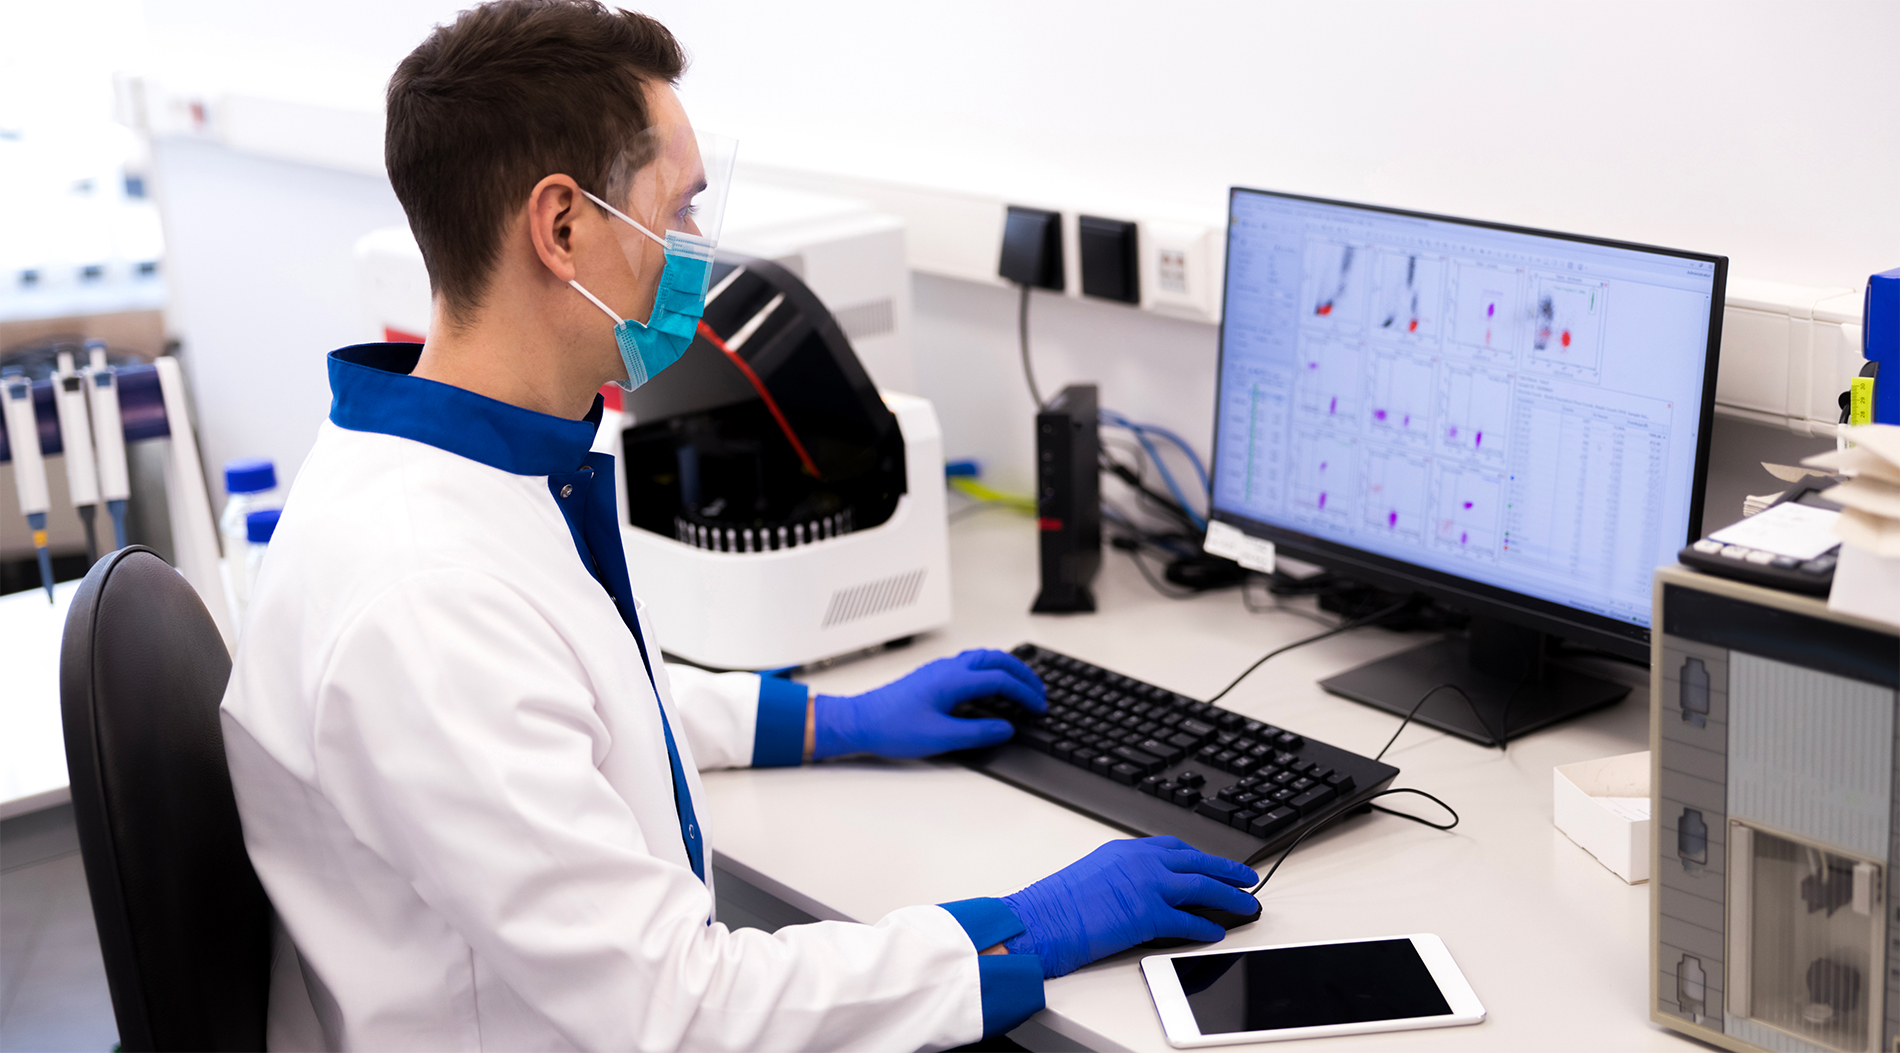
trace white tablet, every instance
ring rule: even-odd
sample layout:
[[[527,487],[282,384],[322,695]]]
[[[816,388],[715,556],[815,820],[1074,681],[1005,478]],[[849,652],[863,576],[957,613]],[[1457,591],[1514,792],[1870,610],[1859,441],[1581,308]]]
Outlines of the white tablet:
[[[1236,951],[1213,950],[1146,957],[1141,964],[1169,1042],[1179,1048],[1476,1024],[1486,1013],[1440,939],[1431,933],[1338,942],[1277,945]]]

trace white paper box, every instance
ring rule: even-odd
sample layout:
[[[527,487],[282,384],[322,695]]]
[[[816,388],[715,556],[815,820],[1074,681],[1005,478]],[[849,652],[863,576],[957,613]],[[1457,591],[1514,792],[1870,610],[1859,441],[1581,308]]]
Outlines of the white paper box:
[[[1649,880],[1649,843],[1650,752],[1644,751],[1553,767],[1553,815],[1555,826],[1625,881],[1634,884]]]

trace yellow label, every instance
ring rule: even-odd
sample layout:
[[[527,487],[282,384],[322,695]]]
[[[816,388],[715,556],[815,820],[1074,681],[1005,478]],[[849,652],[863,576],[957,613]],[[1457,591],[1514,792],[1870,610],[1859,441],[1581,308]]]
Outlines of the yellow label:
[[[1850,381],[1849,425],[1860,425],[1873,423],[1873,401],[1874,378],[1866,377],[1855,377]]]
[[[36,548],[43,548],[47,546],[48,542],[48,533],[44,530],[35,530],[33,533],[33,543]]]

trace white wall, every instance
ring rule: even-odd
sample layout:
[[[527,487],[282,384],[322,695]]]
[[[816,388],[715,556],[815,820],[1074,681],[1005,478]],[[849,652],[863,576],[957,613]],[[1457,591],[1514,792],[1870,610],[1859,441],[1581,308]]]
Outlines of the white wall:
[[[1900,121],[1894,118],[1900,3],[1277,2],[1033,3],[987,0],[934,4],[659,0],[643,6],[675,29],[695,58],[681,91],[698,124],[739,136],[744,159],[1047,201],[1149,203],[1184,215],[1219,215],[1228,185],[1237,183],[1727,253],[1738,276],[1819,285],[1859,285],[1868,273],[1900,264]],[[221,62],[246,78],[288,82],[307,97],[328,92],[363,99],[433,23],[461,5],[440,0],[337,0],[317,19],[298,7],[223,0],[145,0],[156,50],[202,71]],[[916,344],[921,385],[940,404],[952,455],[983,455],[1007,484],[1027,482],[1030,426],[1016,364],[1013,297],[1002,290],[920,276]],[[1106,404],[1170,424],[1204,444],[1209,433],[1215,331],[1110,305],[1037,297],[1035,327],[1044,388],[1075,378],[1099,379]],[[206,405],[209,436],[223,407]]]

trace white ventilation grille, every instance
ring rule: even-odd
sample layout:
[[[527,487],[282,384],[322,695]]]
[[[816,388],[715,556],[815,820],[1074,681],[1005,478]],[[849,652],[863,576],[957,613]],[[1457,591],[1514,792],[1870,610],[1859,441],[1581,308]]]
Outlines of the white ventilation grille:
[[[826,628],[913,604],[919,596],[926,569],[920,568],[907,573],[837,591],[833,595],[822,624]]]
[[[893,332],[895,327],[894,308],[891,298],[881,299],[833,311],[836,321],[847,338],[854,341]]]

